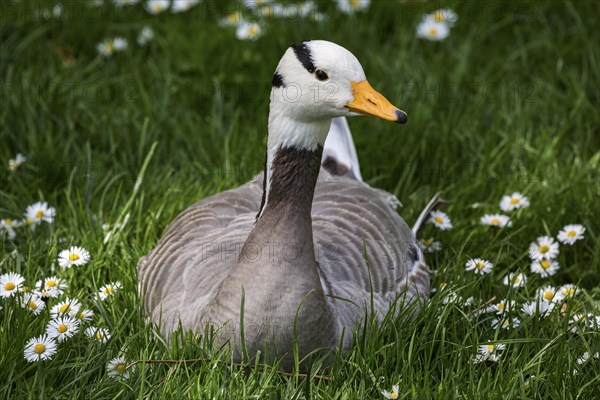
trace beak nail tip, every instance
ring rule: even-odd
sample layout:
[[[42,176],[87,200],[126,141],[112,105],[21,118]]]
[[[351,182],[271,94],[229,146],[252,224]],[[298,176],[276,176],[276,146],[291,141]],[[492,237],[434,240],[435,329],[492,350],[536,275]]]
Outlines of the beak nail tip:
[[[397,118],[396,122],[400,124],[406,124],[408,120],[407,114],[399,110],[395,110],[395,113]]]

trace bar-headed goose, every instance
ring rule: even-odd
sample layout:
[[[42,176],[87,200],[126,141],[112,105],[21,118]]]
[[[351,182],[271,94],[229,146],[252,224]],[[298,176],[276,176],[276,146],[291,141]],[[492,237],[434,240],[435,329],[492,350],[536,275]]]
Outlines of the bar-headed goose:
[[[331,42],[315,40],[292,45],[283,55],[273,77],[268,128],[267,160],[264,176],[236,188],[205,199],[185,210],[173,221],[155,248],[139,261],[138,270],[140,286],[147,312],[166,336],[180,327],[202,333],[208,324],[216,328],[218,343],[231,342],[237,359],[242,356],[241,336],[245,338],[245,348],[250,356],[266,349],[271,358],[292,354],[296,342],[300,358],[318,348],[336,348],[340,343],[345,351],[351,345],[353,328],[370,310],[372,301],[378,318],[382,319],[396,298],[425,301],[429,294],[429,273],[411,230],[395,211],[394,196],[382,190],[373,188],[361,181],[357,165],[320,169],[323,147],[333,118],[365,114],[404,124],[408,117],[371,87],[357,58],[347,50]],[[343,135],[337,139],[343,147],[354,149]],[[344,130],[345,120],[338,120],[333,128]],[[334,150],[323,164],[336,162]],[[283,359],[283,365],[289,365],[290,355]]]

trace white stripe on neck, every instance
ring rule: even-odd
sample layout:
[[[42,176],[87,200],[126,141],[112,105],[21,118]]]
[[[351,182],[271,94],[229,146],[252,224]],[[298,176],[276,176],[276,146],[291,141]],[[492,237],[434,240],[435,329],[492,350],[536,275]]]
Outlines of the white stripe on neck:
[[[331,119],[316,121],[301,121],[292,118],[285,113],[285,107],[278,107],[276,103],[271,103],[268,126],[268,135],[266,169],[265,194],[265,202],[258,216],[259,218],[267,206],[272,176],[272,168],[277,151],[280,149],[292,147],[301,150],[316,151],[319,146],[323,146],[331,124]]]

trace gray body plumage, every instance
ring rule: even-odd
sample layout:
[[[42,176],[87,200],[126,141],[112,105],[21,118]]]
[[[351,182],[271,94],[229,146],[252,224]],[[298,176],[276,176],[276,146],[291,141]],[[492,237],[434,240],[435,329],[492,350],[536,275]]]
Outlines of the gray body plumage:
[[[400,295],[423,303],[429,296],[429,278],[427,268],[410,229],[396,212],[393,195],[353,179],[332,175],[322,170],[317,181],[312,209],[312,223],[314,242],[314,254],[327,304],[320,304],[321,309],[311,309],[311,303],[286,303],[286,296],[299,277],[287,272],[273,276],[272,269],[265,268],[266,275],[259,275],[255,269],[241,281],[233,304],[238,304],[238,309],[212,311],[211,318],[207,319],[207,307],[217,294],[221,284],[231,272],[252,229],[260,206],[263,188],[262,175],[235,189],[223,192],[203,200],[184,211],[174,220],[152,252],[139,260],[138,273],[147,312],[166,337],[180,326],[186,329],[202,332],[207,322],[217,327],[227,323],[221,330],[223,340],[231,339],[239,352],[239,308],[242,285],[245,291],[245,338],[250,349],[262,350],[265,342],[276,348],[275,354],[282,355],[291,350],[294,321],[298,338],[308,348],[333,347],[339,344],[341,334],[344,329],[343,351],[351,345],[352,331],[370,308],[371,296],[379,320],[384,317],[391,303]],[[296,257],[295,243],[280,234],[273,242],[244,256],[249,262],[273,266],[282,257],[292,259]],[[303,329],[296,316],[298,307],[310,316],[317,317],[326,312],[333,314],[333,320],[315,321],[315,327]],[[253,302],[252,296],[261,292],[269,294],[272,300],[260,303],[260,309],[247,309]],[[329,295],[350,300],[344,302]]]

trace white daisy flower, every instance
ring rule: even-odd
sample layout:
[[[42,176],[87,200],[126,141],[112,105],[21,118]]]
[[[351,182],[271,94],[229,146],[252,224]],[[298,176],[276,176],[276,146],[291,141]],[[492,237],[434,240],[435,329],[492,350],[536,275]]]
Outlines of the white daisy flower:
[[[97,45],[97,50],[100,55],[106,57],[110,57],[116,52],[123,51],[128,47],[128,43],[127,39],[121,37],[117,37],[112,39],[106,39]]]
[[[104,343],[110,338],[110,334],[108,330],[103,328],[93,327],[90,327],[86,328],[85,333],[88,337],[92,338],[102,343]]]
[[[515,192],[511,195],[507,195],[503,196],[500,203],[500,207],[502,211],[511,211],[515,209],[528,207],[530,204],[528,198],[518,192]]]
[[[46,335],[41,335],[41,336],[30,339],[27,343],[24,350],[24,358],[29,362],[35,362],[35,361],[51,359],[57,350],[57,344],[54,339],[50,338]]]
[[[130,374],[135,370],[135,365],[134,365],[127,369],[127,362],[124,356],[120,356],[110,360],[107,366],[108,375],[114,378],[119,378],[128,379]]]
[[[430,217],[428,221],[428,222],[432,223],[438,228],[442,230],[448,230],[453,228],[452,224],[450,219],[447,214],[441,211],[433,211],[430,213]]]
[[[540,260],[533,261],[530,267],[531,272],[539,274],[543,278],[545,278],[556,274],[560,268],[559,263],[555,260],[551,260],[544,259]]]
[[[81,322],[87,322],[91,320],[93,315],[93,311],[86,309],[80,309],[75,312],[71,312],[71,316],[75,319]]]
[[[387,390],[382,390],[382,395],[387,399],[398,399],[399,393],[398,394],[399,388],[399,386],[397,385],[393,385],[392,388],[391,392],[385,391]]]
[[[424,18],[429,18],[433,19],[436,23],[444,23],[450,27],[452,27],[458,19],[457,13],[450,9],[445,8],[443,9],[439,9],[430,14],[429,14]]]
[[[502,228],[505,227],[512,227],[512,222],[508,216],[500,214],[485,214],[480,220],[481,224],[493,226]]]
[[[72,246],[68,249],[64,250],[59,253],[58,258],[58,264],[63,268],[70,268],[73,266],[79,266],[84,265],[88,262],[90,258],[90,254],[86,249],[76,246]]]
[[[81,307],[80,302],[76,299],[67,298],[66,300],[55,305],[51,308],[50,312],[51,318],[58,318],[62,316],[72,315],[78,311]]]
[[[590,313],[590,314],[587,315],[587,317],[589,324],[589,328],[594,329],[599,329],[600,327],[600,316],[596,315]]]
[[[539,315],[541,317],[547,317],[553,310],[555,305],[554,303],[536,300],[529,302],[522,305],[522,312],[528,315],[533,316]]]
[[[20,225],[18,221],[14,221],[9,218],[5,218],[7,219],[1,219],[0,222],[0,236],[2,236],[6,235],[7,239],[12,240],[16,237],[16,233],[14,229],[16,227]]]
[[[558,234],[557,239],[562,243],[571,245],[575,243],[575,242],[584,238],[585,229],[582,225],[576,224],[571,224],[565,226]]]
[[[34,294],[35,294],[44,300],[47,300],[51,298],[57,298],[61,295],[56,288],[41,288],[43,289],[38,289],[34,290]]]
[[[48,202],[37,202],[26,207],[25,216],[25,223],[28,225],[33,225],[41,223],[43,221],[49,223],[53,223],[54,218],[56,213],[54,208],[48,206]]]
[[[66,315],[52,320],[47,324],[46,333],[49,337],[54,338],[59,342],[64,341],[71,337],[78,331],[79,327],[79,322],[70,316]]]
[[[495,329],[499,327],[499,328],[506,329],[517,328],[520,324],[520,320],[517,318],[497,318],[492,321],[492,328]]]
[[[237,26],[236,33],[236,37],[241,40],[256,40],[262,36],[262,30],[259,24],[251,22],[242,22]]]
[[[557,289],[555,287],[548,285],[538,290],[538,299],[539,299],[546,302],[555,302],[556,300]]]
[[[467,261],[465,265],[467,271],[473,270],[476,274],[480,274],[482,275],[490,273],[494,265],[489,261],[478,258]]]
[[[440,242],[439,241],[435,241],[432,237],[428,239],[422,239],[418,241],[418,245],[423,251],[424,252],[429,253],[433,253],[441,250],[442,246]]]
[[[558,256],[559,252],[559,244],[553,240],[554,238],[547,236],[537,237],[536,242],[530,244],[529,253],[531,260],[541,260],[546,259],[553,260]]]
[[[64,293],[68,286],[66,280],[62,279],[55,276],[50,277],[46,278],[42,282],[41,280],[36,282],[36,289],[39,291],[44,290],[42,289],[56,290],[57,294],[60,295]]]
[[[146,10],[151,14],[156,15],[163,12],[169,8],[170,4],[170,0],[148,0],[146,4]]]
[[[513,311],[515,307],[515,302],[511,300],[501,300],[501,301],[497,303],[492,305],[487,308],[488,312],[494,312],[499,315]]]
[[[144,26],[140,32],[137,38],[137,42],[139,46],[144,46],[150,42],[154,37],[154,32],[152,28],[148,26]],[[111,227],[107,224],[103,224],[102,227],[103,230],[106,230]]]
[[[569,331],[574,334],[577,334],[579,329],[584,330],[587,325],[588,321],[586,315],[582,314],[574,314],[569,321]]]
[[[237,11],[229,14],[221,19],[219,24],[222,26],[237,26],[240,24],[245,21],[241,12]]]
[[[491,344],[483,345],[478,346],[478,353],[473,361],[476,363],[487,361],[493,362],[497,362],[499,360],[501,353],[505,348],[505,344],[495,344]]]
[[[9,171],[13,172],[15,171],[27,160],[26,157],[19,153],[19,154],[16,155],[15,159],[9,159],[8,163],[8,167]]]
[[[441,41],[445,39],[449,36],[450,30],[447,24],[442,22],[437,22],[432,18],[427,18],[418,24],[416,34],[418,38],[420,38],[432,41]]]
[[[173,0],[173,3],[171,8],[171,12],[174,13],[184,12],[190,10],[191,8],[199,3],[199,0]]]
[[[448,287],[448,283],[446,282],[441,282],[437,288],[433,288],[432,287],[431,292],[434,293],[439,290],[440,292],[444,290]]]
[[[101,300],[105,300],[109,297],[113,295],[122,287],[120,281],[115,281],[117,282],[110,283],[105,285],[101,287],[99,293],[99,297]]]
[[[348,14],[352,14],[352,13],[364,10],[368,8],[370,4],[370,0],[336,0],[338,9],[343,13]]]
[[[574,297],[577,294],[578,290],[577,286],[572,284],[565,284],[558,289],[558,291],[555,296],[556,298],[556,302],[559,302],[564,300],[570,298]]]
[[[508,286],[512,286],[513,288],[524,287],[527,279],[525,275],[521,273],[515,274],[517,273],[508,273],[503,279],[503,283]]]
[[[22,289],[22,285],[25,280],[20,274],[12,272],[4,274],[0,276],[0,297],[6,298],[11,297],[16,294]]]
[[[588,361],[590,357],[590,353],[586,351],[586,352],[583,353],[583,355],[579,357],[576,361],[577,364],[579,365],[583,364]],[[600,353],[596,352],[593,356],[594,358],[599,359],[600,357]]]
[[[22,308],[26,308],[30,311],[35,315],[39,315],[45,307],[45,303],[39,296],[34,293],[25,293],[23,297],[21,304]]]

